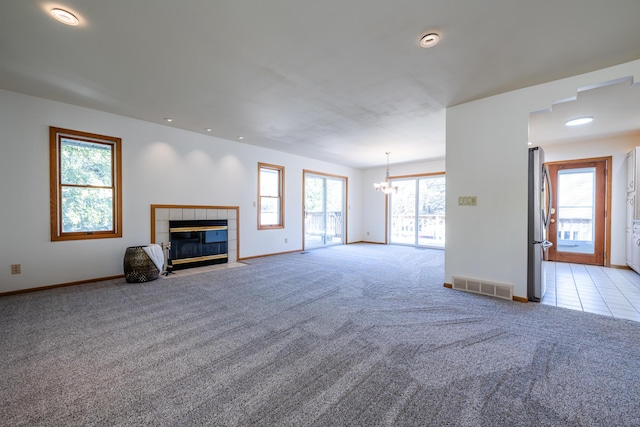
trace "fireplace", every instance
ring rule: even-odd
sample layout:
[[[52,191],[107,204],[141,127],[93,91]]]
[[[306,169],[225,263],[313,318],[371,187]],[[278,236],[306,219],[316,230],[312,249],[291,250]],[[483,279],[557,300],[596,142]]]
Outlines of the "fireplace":
[[[169,220],[169,238],[171,246],[169,257],[169,264],[173,270],[223,263],[228,263],[228,221],[224,219],[217,219],[213,220]]]

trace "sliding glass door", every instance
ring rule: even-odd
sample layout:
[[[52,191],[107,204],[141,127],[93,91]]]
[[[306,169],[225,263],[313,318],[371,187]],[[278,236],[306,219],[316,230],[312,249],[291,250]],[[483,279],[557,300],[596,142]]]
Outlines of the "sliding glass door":
[[[389,208],[390,216],[390,243],[443,248],[445,244],[445,178],[443,174],[420,177],[415,177],[399,179],[393,179],[393,184],[398,186],[398,192],[390,194]]]
[[[345,243],[345,233],[346,178],[320,174],[304,171],[304,245],[305,249],[329,245],[341,244]]]

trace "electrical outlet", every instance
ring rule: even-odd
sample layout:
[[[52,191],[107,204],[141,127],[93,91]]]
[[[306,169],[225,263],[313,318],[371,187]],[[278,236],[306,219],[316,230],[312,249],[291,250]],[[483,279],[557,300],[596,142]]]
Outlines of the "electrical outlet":
[[[284,241],[284,243],[288,243],[288,238],[285,238]]]
[[[11,274],[21,274],[21,264],[12,264],[11,267]]]
[[[367,230],[367,236],[371,235],[370,234],[369,230],[368,232]]]

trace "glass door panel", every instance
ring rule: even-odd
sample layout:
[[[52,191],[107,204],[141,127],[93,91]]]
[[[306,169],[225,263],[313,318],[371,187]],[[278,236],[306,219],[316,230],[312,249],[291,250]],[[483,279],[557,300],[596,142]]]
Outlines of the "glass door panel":
[[[325,224],[324,221],[324,181],[322,178],[308,175],[305,175],[305,216],[304,220],[305,232],[305,248],[321,246],[324,245]]]
[[[304,212],[304,249],[329,245],[345,243],[345,223],[344,218],[345,206],[346,180],[342,178],[337,178],[305,173],[304,188],[305,207]]]
[[[441,177],[422,179],[419,180],[419,190],[418,245],[424,245],[444,247],[445,237],[445,179],[442,175]]]
[[[390,194],[390,244],[403,244],[444,248],[445,242],[445,175],[438,175],[428,177],[393,180],[393,184],[398,186],[398,191]]]
[[[415,244],[416,238],[416,182],[413,178],[409,180],[397,180],[392,183],[398,186],[397,192],[391,194],[391,225],[390,242],[402,244]]]
[[[564,170],[558,171],[557,200],[557,251],[588,254],[594,254],[595,216],[595,167]]]
[[[325,244],[340,244],[344,243],[343,236],[343,218],[344,194],[344,181],[340,179],[330,178],[326,178],[325,183],[326,188],[325,217]]]

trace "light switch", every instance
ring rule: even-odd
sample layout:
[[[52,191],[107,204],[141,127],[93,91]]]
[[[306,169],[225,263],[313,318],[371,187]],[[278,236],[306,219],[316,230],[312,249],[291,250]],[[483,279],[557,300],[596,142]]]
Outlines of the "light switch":
[[[458,201],[458,205],[461,206],[477,206],[477,196],[459,196]]]

